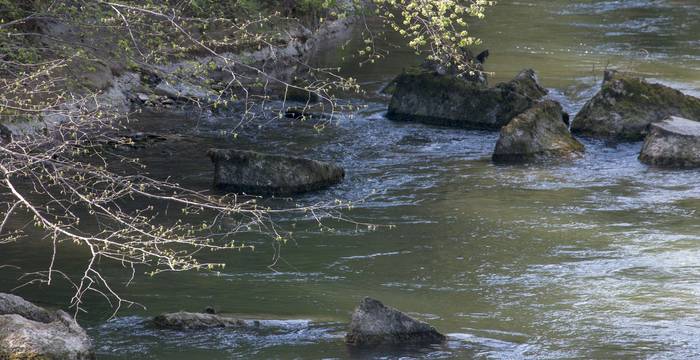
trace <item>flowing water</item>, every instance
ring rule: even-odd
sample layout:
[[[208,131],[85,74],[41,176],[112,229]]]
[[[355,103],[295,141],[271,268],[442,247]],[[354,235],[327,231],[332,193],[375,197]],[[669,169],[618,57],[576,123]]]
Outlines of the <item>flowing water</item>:
[[[340,116],[335,125],[318,134],[306,123],[279,121],[235,140],[219,135],[231,125],[224,117],[214,117],[195,124],[176,117],[145,115],[150,124],[179,124],[190,140],[176,149],[145,150],[138,155],[154,166],[155,175],[174,175],[190,186],[207,188],[213,171],[203,149],[212,146],[234,146],[277,151],[336,161],[346,168],[348,178],[336,187],[300,197],[300,203],[341,199],[359,202],[348,215],[357,221],[397,226],[369,231],[338,223],[335,231],[322,231],[311,221],[297,221],[295,240],[282,247],[282,260],[271,270],[273,250],[268,239],[251,239],[257,250],[215,255],[229,263],[221,274],[196,272],[136,278],[121,294],[148,307],[126,309],[107,322],[110,312],[99,300],[81,318],[96,342],[99,357],[106,359],[470,358],[509,359],[532,358],[700,358],[700,171],[673,171],[650,168],[637,162],[641,143],[611,144],[585,138],[586,157],[567,163],[497,166],[488,160],[498,134],[393,122],[385,120],[386,99],[371,95],[353,116]],[[492,53],[486,68],[495,73],[493,82],[510,78],[521,68],[534,67],[553,97],[573,114],[597,91],[604,67],[621,68],[700,96],[700,4],[697,0],[539,1],[501,0],[485,21],[472,27]],[[352,310],[364,295],[374,297],[431,323],[451,337],[446,344],[434,347],[357,351],[344,346],[342,336]],[[158,331],[143,322],[159,312],[180,310],[199,311],[208,305],[249,318],[266,319],[258,326],[244,331],[222,330],[199,332]],[[397,49],[383,63],[361,67],[348,64],[346,71],[374,90],[405,68],[418,61],[408,51]],[[10,245],[1,247],[3,263],[23,266],[23,271],[45,268],[50,256],[39,240],[29,248]],[[19,293],[49,306],[65,306],[71,290],[60,286],[48,288],[24,287]],[[5,268],[0,279],[0,291],[13,288],[20,270]],[[123,269],[105,264],[102,269],[114,281],[126,281]],[[78,270],[82,251],[70,251],[60,260]],[[327,62],[349,57],[350,50],[327,52]],[[281,220],[281,226],[291,226],[292,220]]]

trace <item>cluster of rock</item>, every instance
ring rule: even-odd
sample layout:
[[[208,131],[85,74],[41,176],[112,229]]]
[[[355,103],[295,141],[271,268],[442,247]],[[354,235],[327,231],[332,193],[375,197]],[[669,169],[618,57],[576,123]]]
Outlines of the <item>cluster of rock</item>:
[[[601,90],[585,104],[572,123],[572,131],[578,134],[608,139],[633,141],[642,140],[647,133],[650,124],[662,121],[670,116],[677,116],[700,121],[700,99],[684,94],[679,91],[660,84],[653,84],[641,79],[613,70],[607,70],[605,74]]]
[[[27,301],[15,295],[0,293],[0,359],[12,359],[83,360],[94,359],[95,355],[92,342],[86,333],[71,316],[62,311],[50,312]]]
[[[393,346],[410,345],[423,345],[438,344],[443,342],[448,338],[429,324],[413,318],[398,310],[384,305],[379,301],[366,296],[360,303],[353,313],[345,339],[348,344],[359,347],[373,347],[383,345]],[[217,314],[212,311],[203,313],[181,312],[161,314],[153,318],[152,323],[156,328],[183,331],[216,328],[230,328],[239,329],[249,326],[258,327],[260,322],[253,320],[244,320],[223,314]]]
[[[610,69],[605,74],[601,90],[589,101],[584,106],[575,118],[572,125],[572,131],[583,135],[615,140],[634,141],[645,139],[639,158],[643,163],[663,167],[687,168],[700,166],[700,106],[700,99],[663,85],[651,83]]]
[[[578,157],[584,153],[584,146],[572,134],[618,141],[636,141],[646,138],[640,157],[641,161],[651,165],[673,167],[700,167],[700,132],[696,121],[700,121],[700,99],[660,84],[655,84],[612,70],[606,71],[601,90],[587,102],[572,122],[557,102],[545,99],[547,92],[538,82],[534,70],[524,70],[511,81],[490,87],[483,81],[465,78],[429,69],[424,66],[406,71],[389,84],[392,96],[387,114],[387,118],[398,121],[413,121],[438,125],[477,129],[500,129],[500,135],[491,158],[496,162],[522,162],[555,158],[562,159]]]
[[[578,156],[584,152],[583,145],[571,136],[567,124],[568,116],[557,102],[544,99],[548,91],[539,84],[535,71],[531,69],[523,70],[511,81],[498,84],[493,87],[488,86],[487,82],[428,70],[424,67],[411,69],[398,76],[392,83],[392,96],[387,114],[387,118],[398,121],[415,121],[430,124],[475,129],[501,130],[501,134],[493,154],[493,160],[499,162],[518,162],[536,160],[547,158],[570,158]]]
[[[86,106],[91,110],[107,110],[126,115],[132,107],[142,108],[171,109],[194,104],[209,104],[221,98],[229,98],[233,95],[242,95],[243,90],[230,84],[241,81],[248,91],[254,91],[256,84],[272,79],[281,80],[285,83],[295,83],[299,86],[286,89],[284,84],[273,81],[259,95],[278,97],[287,92],[287,100],[306,102],[318,100],[313,93],[299,89],[305,87],[304,77],[309,59],[325,46],[330,46],[349,37],[352,32],[353,16],[326,21],[313,30],[300,24],[292,25],[279,35],[274,44],[260,48],[243,49],[221,52],[220,56],[195,54],[189,60],[160,65],[127,66],[116,60],[112,63],[98,60],[72,70],[80,74],[80,85],[99,94]],[[50,111],[32,116],[17,117],[0,115],[0,137],[4,138],[33,135],[51,130],[69,119],[66,113],[77,110],[74,102],[67,102],[59,106],[62,112]],[[67,24],[51,19],[36,19],[36,30],[58,40],[83,41],[75,38],[77,32]],[[257,69],[264,69],[268,79],[262,78]]]
[[[52,312],[37,306],[15,295],[0,293],[0,359],[90,360],[95,359],[94,347],[90,338],[71,316],[62,311]],[[436,330],[433,326],[413,318],[372,298],[364,298],[353,313],[345,339],[348,344],[358,347],[438,344],[443,342],[448,338]],[[248,327],[260,327],[260,320],[246,320],[223,314],[217,314],[212,308],[207,308],[203,313],[186,312],[164,313],[153,318],[151,324],[157,328],[181,331],[192,331],[215,328],[241,329]]]

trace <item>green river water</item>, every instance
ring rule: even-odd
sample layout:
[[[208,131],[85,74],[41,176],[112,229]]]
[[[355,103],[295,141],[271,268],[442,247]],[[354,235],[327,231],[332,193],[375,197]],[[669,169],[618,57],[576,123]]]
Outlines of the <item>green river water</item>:
[[[97,297],[80,319],[95,340],[99,359],[344,359],[348,358],[523,359],[683,359],[700,357],[700,171],[675,171],[650,168],[637,162],[640,143],[609,144],[585,138],[586,157],[569,163],[498,166],[489,161],[498,133],[433,127],[385,120],[386,98],[372,96],[360,101],[367,107],[318,134],[305,124],[282,122],[234,140],[219,134],[231,126],[223,116],[193,122],[191,117],[144,115],[150,127],[175,123],[191,140],[174,148],[140,153],[155,176],[173,175],[189,186],[208,188],[213,169],[204,152],[210,146],[236,146],[308,156],[338,162],[348,171],[345,182],[333,188],[300,197],[300,203],[338,199],[362,201],[348,215],[359,221],[397,226],[359,232],[351,224],[337,224],[335,232],[319,231],[313,221],[297,221],[295,240],[282,247],[283,260],[271,271],[273,250],[269,239],[251,239],[257,250],[210,255],[228,263],[222,274],[195,272],[146,277],[138,274],[129,287],[118,287],[121,294],[148,307],[124,309],[111,321],[109,307]],[[604,67],[621,68],[700,97],[700,0],[549,0],[531,1],[501,0],[484,21],[471,27],[491,53],[486,69],[496,73],[492,82],[508,79],[524,67],[536,68],[545,87],[572,115],[598,90]],[[431,323],[450,337],[446,344],[434,347],[359,351],[347,347],[341,339],[352,311],[363,296],[371,296]],[[265,319],[259,329],[192,332],[158,331],[142,323],[150,317],[164,311],[198,311],[209,305],[245,317]],[[50,254],[39,238],[28,243],[0,245],[0,263],[21,266],[22,271],[6,268],[0,272],[0,292],[16,287],[19,273],[47,268]],[[374,91],[418,59],[400,48],[381,63],[360,68],[351,62],[343,70]],[[52,287],[25,287],[17,293],[48,307],[66,307],[71,290],[59,283]],[[67,247],[58,262],[78,272],[84,251]],[[128,271],[107,262],[101,270],[118,285],[128,279]],[[343,54],[328,49],[321,61],[336,62]],[[420,135],[430,142],[402,143],[405,135]],[[291,226],[291,220],[280,219],[280,226]]]

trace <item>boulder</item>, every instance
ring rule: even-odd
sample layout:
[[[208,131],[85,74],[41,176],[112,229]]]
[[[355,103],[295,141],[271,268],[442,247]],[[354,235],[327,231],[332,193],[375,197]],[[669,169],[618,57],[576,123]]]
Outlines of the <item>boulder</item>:
[[[95,355],[92,342],[86,333],[75,321],[71,316],[61,310],[51,313],[19,298],[8,294],[0,294],[2,313],[0,317],[0,359],[18,359],[75,360],[94,359]]]
[[[509,82],[490,87],[481,82],[427,71],[414,70],[401,74],[395,81],[395,87],[389,106],[387,117],[392,120],[403,121],[414,121],[437,125],[441,125],[465,128],[490,129],[498,129],[509,122],[513,118],[530,107],[548,92],[538,84],[534,70],[524,70]]]
[[[345,338],[347,343],[356,346],[364,346],[418,344],[429,344],[440,343],[446,340],[446,337],[429,324],[412,318],[398,310],[386,306],[377,300],[368,297],[363,299],[353,314],[349,330]]]
[[[242,327],[247,324],[242,320],[212,313],[202,313],[180,312],[174,313],[167,313],[156,316],[153,320],[153,324],[157,327],[162,329],[185,330],[213,328],[223,328]]]
[[[639,158],[644,163],[655,166],[685,168],[700,167],[700,122],[693,121],[678,117],[672,116],[661,122],[651,124],[649,132],[644,142]]]
[[[344,169],[336,165],[309,159],[287,156],[264,154],[252,151],[213,149],[207,153],[215,165],[214,185],[218,188],[238,192],[266,195],[288,195],[316,190],[339,183],[344,177]]]
[[[592,99],[587,102],[575,118],[572,124],[572,132],[580,134],[595,137],[629,141],[643,140],[649,124],[661,121],[670,116],[678,116],[700,121],[700,99],[684,94],[679,91],[660,84],[653,84],[617,71],[610,70],[605,73],[602,89]]]
[[[54,314],[52,314],[48,311],[18,296],[4,293],[0,293],[0,315],[7,315],[14,314],[19,315],[29,320],[46,323],[48,323],[54,320]]]
[[[554,101],[546,100],[534,106],[516,117],[507,125],[502,128],[493,155],[493,160],[497,162],[518,162],[550,158],[563,158],[579,156],[584,150],[584,146],[571,135],[566,124],[563,110],[560,104]]]

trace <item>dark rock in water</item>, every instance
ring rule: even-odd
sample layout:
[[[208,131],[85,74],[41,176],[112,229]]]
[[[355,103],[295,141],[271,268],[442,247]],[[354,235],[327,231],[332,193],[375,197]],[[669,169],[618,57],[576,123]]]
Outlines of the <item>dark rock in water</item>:
[[[476,60],[481,64],[484,64],[486,59],[490,56],[490,53],[488,49],[481,52],[481,53],[476,56]]]
[[[572,131],[583,135],[620,140],[634,141],[643,139],[649,124],[661,121],[670,116],[678,116],[688,118],[692,120],[700,120],[700,99],[684,94],[679,91],[660,84],[651,84],[641,79],[611,70],[606,72],[601,91],[587,102],[575,118],[572,125]]]
[[[225,316],[206,313],[176,312],[163,314],[156,316],[153,320],[153,324],[157,327],[162,329],[185,330],[213,328],[245,327],[246,323],[242,320]]]
[[[562,158],[579,156],[584,152],[584,146],[571,135],[564,121],[564,113],[560,104],[554,101],[547,100],[537,104],[528,110],[514,118],[510,123],[502,128],[493,155],[493,160],[497,162],[518,162],[549,158]]]
[[[424,145],[429,144],[433,141],[429,138],[421,135],[410,134],[403,137],[399,140],[397,144],[400,145]]]
[[[466,128],[489,129],[498,129],[509,122],[513,118],[529,108],[548,92],[538,84],[534,70],[524,70],[510,82],[499,84],[495,87],[488,87],[481,83],[451,76],[441,75],[431,72],[405,72],[396,79],[396,87],[389,105],[387,118],[399,121],[414,121],[432,124]]]
[[[0,304],[2,311],[0,318],[0,359],[45,359],[78,360],[96,359],[92,343],[85,331],[79,326],[71,316],[60,310],[54,313],[50,313],[18,297],[7,294],[0,294]]]
[[[649,133],[646,138],[639,156],[640,161],[647,164],[663,167],[688,168],[700,167],[700,122],[693,121],[678,117],[670,117],[661,122],[651,124]]]
[[[310,108],[290,107],[285,112],[285,118],[295,119],[299,120],[300,119],[308,120],[309,119],[328,119],[329,116],[321,112],[314,111],[317,107]]]
[[[211,314],[216,314],[216,311],[214,307],[213,307],[210,306],[205,308],[204,313]]]
[[[307,103],[316,103],[320,101],[318,94],[309,91],[302,88],[292,87],[287,87],[284,99],[288,101],[291,101]],[[299,87],[303,87],[301,84]]]
[[[346,342],[351,345],[362,346],[417,344],[429,344],[440,343],[446,340],[445,336],[427,323],[416,320],[397,310],[386,306],[377,300],[369,298],[364,298],[353,314],[349,330],[346,336]]]
[[[208,154],[215,165],[214,185],[218,188],[239,192],[254,194],[289,195],[321,189],[341,182],[344,177],[344,170],[336,165],[319,161],[295,157],[264,154],[250,151],[213,149]]]

